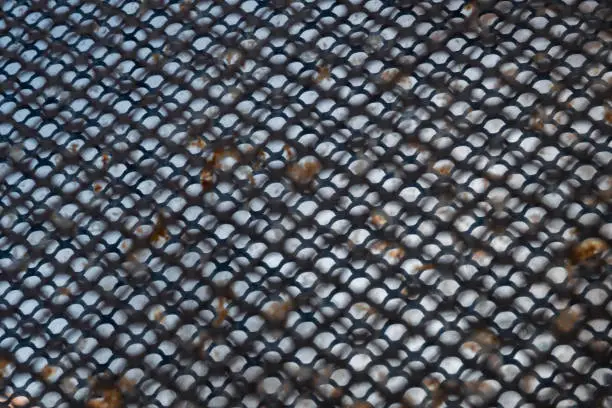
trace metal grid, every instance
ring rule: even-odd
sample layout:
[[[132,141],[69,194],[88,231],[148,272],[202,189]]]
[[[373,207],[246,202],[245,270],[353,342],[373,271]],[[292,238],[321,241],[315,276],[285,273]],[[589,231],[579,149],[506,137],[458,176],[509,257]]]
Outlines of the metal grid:
[[[6,1],[0,3],[0,378],[4,404],[56,407],[273,407],[612,406],[610,241],[611,157],[612,11],[609,1],[439,1],[417,2],[345,1]]]

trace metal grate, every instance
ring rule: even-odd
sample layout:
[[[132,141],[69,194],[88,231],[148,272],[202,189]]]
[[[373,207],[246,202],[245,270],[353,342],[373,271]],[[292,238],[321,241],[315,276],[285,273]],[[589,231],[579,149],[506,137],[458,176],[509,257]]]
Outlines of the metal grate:
[[[498,406],[612,407],[611,242],[612,154],[612,7],[609,1],[322,1],[4,0],[0,4],[0,390],[5,404],[53,407],[387,407]]]

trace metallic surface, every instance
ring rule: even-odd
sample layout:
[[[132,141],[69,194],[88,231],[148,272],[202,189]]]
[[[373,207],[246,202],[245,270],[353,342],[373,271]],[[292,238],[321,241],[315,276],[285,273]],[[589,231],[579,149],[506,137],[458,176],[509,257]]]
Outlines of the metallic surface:
[[[0,1],[0,390],[12,404],[51,407],[440,407],[445,406],[554,407],[611,407],[612,278],[610,274],[612,118],[612,7],[609,1],[212,1],[115,0],[17,1]]]

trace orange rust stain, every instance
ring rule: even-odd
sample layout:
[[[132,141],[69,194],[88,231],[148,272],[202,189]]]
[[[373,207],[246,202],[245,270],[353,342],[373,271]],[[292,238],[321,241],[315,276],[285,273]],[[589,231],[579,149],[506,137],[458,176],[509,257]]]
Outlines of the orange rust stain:
[[[289,145],[285,144],[283,147],[283,149],[287,156],[287,159],[292,160],[290,159],[294,158],[295,154],[293,151],[293,150]]]
[[[123,398],[120,390],[112,388],[103,391],[103,397],[87,401],[87,408],[120,408],[124,407]]]
[[[482,250],[478,250],[473,253],[473,258],[476,259],[481,259],[487,256],[488,255],[486,251]]]
[[[382,214],[378,213],[374,213],[370,218],[370,222],[377,227],[381,227],[387,224],[387,218]]]
[[[608,246],[606,242],[598,238],[588,238],[573,247],[570,252],[569,260],[574,264],[576,264],[590,259],[608,250]]]
[[[217,315],[215,319],[214,319],[212,323],[213,327],[218,327],[224,322],[227,317],[229,313],[229,312],[225,305],[225,299],[221,296],[218,301],[218,305],[216,309],[216,313]]]
[[[384,71],[383,71],[381,75],[381,79],[386,82],[391,82],[398,78],[398,70],[396,69],[389,69]]]
[[[321,170],[321,164],[317,161],[308,161],[302,164],[295,163],[288,166],[288,174],[291,179],[297,183],[305,184],[311,182],[317,175]]]
[[[240,153],[234,148],[225,148],[221,147],[214,150],[212,155],[209,160],[209,164],[213,167],[217,169],[221,168],[221,163],[224,159],[228,158],[232,158],[237,161],[241,160],[240,159]]]
[[[206,143],[201,137],[197,139],[192,141],[191,141],[189,145],[192,147],[197,147],[195,148],[204,149],[202,148],[206,147]]]
[[[496,335],[491,331],[487,329],[478,329],[472,336],[472,340],[481,347],[498,347],[500,344],[500,342]]]
[[[102,190],[102,186],[98,183],[94,183],[94,184],[93,188],[94,192],[98,193]]]
[[[284,321],[287,317],[288,313],[292,310],[294,305],[292,300],[288,300],[283,302],[275,302],[265,311],[265,315],[267,319],[273,321],[280,322]]]
[[[67,287],[62,287],[58,289],[58,292],[60,295],[69,296],[72,294],[71,289]]]
[[[405,252],[403,248],[394,248],[389,251],[389,256],[395,259],[400,259],[404,257],[405,256]]]
[[[558,330],[565,333],[570,332],[575,326],[581,317],[581,313],[573,309],[568,308],[560,312],[555,321],[555,325]]]
[[[42,369],[41,374],[43,378],[47,379],[52,376],[56,373],[56,368],[55,368],[51,366],[47,365]]]
[[[0,379],[4,378],[3,377],[3,372],[11,363],[12,362],[6,359],[0,359]]]
[[[318,83],[330,78],[330,75],[331,71],[329,66],[327,65],[322,65],[318,67],[316,76],[315,77],[315,82],[317,82]]]
[[[168,239],[169,235],[167,230],[166,221],[164,217],[160,213],[157,218],[153,231],[150,237],[150,242],[154,243],[162,239]]]
[[[451,173],[453,166],[449,164],[450,165],[445,165],[435,168],[436,172],[441,175],[447,176]]]
[[[371,248],[373,251],[380,252],[385,251],[388,247],[390,242],[381,240],[379,241],[377,241],[372,244]]]
[[[154,320],[160,323],[163,323],[165,320],[165,316],[162,309],[160,308],[158,308],[153,314],[153,316]]]
[[[133,390],[136,384],[136,381],[133,380],[124,376],[119,380],[119,383],[118,385],[121,390],[126,391],[128,391]]]
[[[205,191],[207,191],[211,189],[213,185],[213,175],[212,171],[206,168],[205,168],[201,171],[200,176],[200,183]]]

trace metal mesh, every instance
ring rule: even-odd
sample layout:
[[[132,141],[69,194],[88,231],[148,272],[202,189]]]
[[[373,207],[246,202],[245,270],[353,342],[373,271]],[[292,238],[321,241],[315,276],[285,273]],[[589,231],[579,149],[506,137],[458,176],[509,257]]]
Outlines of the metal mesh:
[[[155,1],[7,0],[0,3],[0,377],[1,404],[53,407],[391,407],[498,406],[611,407],[612,278],[610,274],[612,118],[612,9],[609,1],[437,1],[415,2],[349,1]]]

